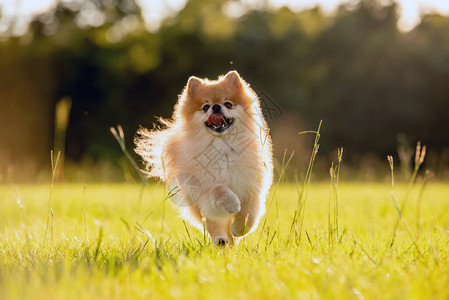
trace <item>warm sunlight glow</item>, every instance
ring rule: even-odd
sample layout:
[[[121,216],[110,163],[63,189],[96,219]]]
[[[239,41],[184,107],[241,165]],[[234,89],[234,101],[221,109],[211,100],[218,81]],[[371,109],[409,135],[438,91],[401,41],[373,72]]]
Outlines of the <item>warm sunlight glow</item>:
[[[5,31],[5,24],[9,22],[15,15],[20,15],[20,22],[16,23],[15,33],[20,33],[26,31],[26,25],[31,19],[32,15],[49,9],[55,5],[56,0],[0,0],[0,10],[2,14],[2,18],[0,22],[0,32]],[[413,29],[420,21],[420,17],[421,13],[436,12],[443,14],[449,14],[449,1],[445,0],[398,0],[401,17],[397,25],[401,30],[406,31]],[[185,5],[186,0],[169,0],[165,1],[155,0],[137,0],[143,10],[148,29],[151,31],[157,30],[162,19],[175,13]],[[339,0],[268,0],[269,4],[276,8],[283,6],[287,6],[294,10],[299,10],[312,7],[319,5],[328,13],[332,12],[343,1]],[[258,7],[265,1],[255,0],[240,0],[246,7]],[[348,3],[354,1],[344,1]],[[388,4],[389,0],[385,0]]]
[[[15,23],[13,30],[14,34],[20,35],[26,32],[29,22],[31,22],[33,15],[43,12],[48,10],[55,5],[56,1],[54,0],[0,0],[0,35],[8,29],[8,25],[14,21]],[[20,19],[15,17],[20,15]]]
[[[399,19],[398,26],[400,30],[407,31],[413,29],[420,21],[420,15],[423,13],[434,12],[438,12],[442,14],[449,14],[449,1],[445,0],[398,0],[401,18]],[[277,7],[286,5],[295,10],[299,10],[312,7],[316,5],[322,6],[326,12],[332,12],[341,2],[355,2],[353,1],[329,0],[269,0],[273,5]],[[248,2],[255,2],[250,0],[245,0]],[[385,3],[389,3],[391,1],[386,0]]]

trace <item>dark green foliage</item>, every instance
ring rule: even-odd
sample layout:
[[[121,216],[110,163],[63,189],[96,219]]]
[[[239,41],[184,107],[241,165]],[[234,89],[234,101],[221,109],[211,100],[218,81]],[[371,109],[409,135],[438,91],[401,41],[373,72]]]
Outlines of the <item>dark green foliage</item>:
[[[448,146],[449,132],[446,122],[449,118],[449,17],[426,15],[420,25],[410,32],[402,33],[397,30],[396,3],[384,7],[376,1],[362,1],[355,7],[341,6],[335,16],[326,16],[319,7],[295,13],[288,9],[248,11],[238,19],[229,18],[222,12],[227,1],[192,0],[176,15],[165,20],[157,32],[151,33],[145,30],[140,10],[133,0],[111,2],[98,0],[93,2],[106,19],[99,27],[79,24],[79,8],[60,5],[54,13],[49,13],[36,19],[25,36],[7,39],[0,43],[0,135],[3,145],[1,154],[13,161],[22,162],[25,156],[39,162],[45,162],[52,144],[52,121],[55,103],[64,96],[72,97],[73,102],[67,136],[67,159],[78,161],[85,157],[96,159],[116,159],[122,154],[109,132],[109,127],[122,124],[128,145],[132,146],[132,137],[139,125],[151,127],[157,116],[170,117],[174,103],[190,75],[213,78],[232,69],[238,70],[257,92],[266,92],[286,113],[294,115],[305,128],[295,128],[297,132],[311,128],[320,120],[324,120],[321,152],[327,152],[343,145],[348,156],[370,152],[381,154],[395,152],[397,133],[404,133],[410,138],[419,138],[434,151]],[[120,37],[113,36],[114,28],[131,20],[134,26]],[[272,118],[271,124],[283,122],[283,118]]]

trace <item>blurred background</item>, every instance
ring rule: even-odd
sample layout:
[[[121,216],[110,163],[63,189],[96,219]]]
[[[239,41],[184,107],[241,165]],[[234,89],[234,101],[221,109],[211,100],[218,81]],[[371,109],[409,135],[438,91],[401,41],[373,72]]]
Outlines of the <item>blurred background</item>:
[[[385,155],[392,154],[401,166],[402,175],[406,177],[412,167],[415,143],[419,140],[428,147],[425,167],[432,170],[441,181],[449,179],[449,38],[449,1],[402,1],[366,0],[341,2],[329,0],[315,1],[153,0],[0,0],[0,182],[32,182],[48,180],[50,172],[50,149],[64,153],[64,168],[59,177],[69,180],[118,181],[135,179],[137,174],[130,166],[108,128],[121,124],[124,130],[127,147],[132,154],[133,138],[138,126],[151,127],[157,116],[170,117],[175,103],[189,76],[214,78],[235,68],[262,98],[274,142],[276,158],[280,161],[285,150],[295,152],[289,176],[303,176],[313,143],[311,135],[297,135],[302,130],[316,130],[319,121],[323,120],[316,176],[325,179],[331,162],[337,160],[337,147],[344,147],[343,177],[360,180],[382,179],[390,174]]]

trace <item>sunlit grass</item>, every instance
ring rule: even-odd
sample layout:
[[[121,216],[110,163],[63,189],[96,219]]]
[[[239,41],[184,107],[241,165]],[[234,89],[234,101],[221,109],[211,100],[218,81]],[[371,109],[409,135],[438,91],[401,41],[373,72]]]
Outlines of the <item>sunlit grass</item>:
[[[426,298],[447,299],[449,295],[449,233],[442,229],[449,229],[449,184],[428,183],[419,205],[420,231],[417,241],[421,255],[417,251],[409,234],[399,225],[395,244],[390,248],[391,236],[398,213],[391,199],[389,184],[365,184],[340,182],[338,189],[338,213],[339,238],[333,245],[329,246],[329,183],[314,184],[310,186],[303,228],[305,234],[299,243],[286,243],[293,215],[297,205],[298,191],[295,185],[283,184],[276,190],[277,213],[270,213],[263,232],[259,229],[232,248],[220,249],[210,244],[202,233],[183,223],[172,204],[167,203],[164,214],[161,206],[166,193],[161,185],[150,185],[145,190],[139,210],[139,185],[111,184],[88,184],[84,192],[84,184],[55,185],[53,191],[53,239],[45,238],[49,185],[27,186],[0,186],[1,209],[0,214],[0,289],[2,298],[57,298],[61,299],[110,298],[148,298],[171,297],[226,298],[230,296],[260,298],[322,297],[327,298]],[[416,205],[420,189],[418,184],[409,193],[409,199],[403,217],[411,229],[414,237],[418,237],[415,227]],[[395,184],[399,200],[404,195],[407,187]]]

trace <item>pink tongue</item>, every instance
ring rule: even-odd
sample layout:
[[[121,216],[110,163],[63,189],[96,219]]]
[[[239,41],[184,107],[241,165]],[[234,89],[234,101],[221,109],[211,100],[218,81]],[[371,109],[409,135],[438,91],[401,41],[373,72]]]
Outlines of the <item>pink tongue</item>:
[[[210,124],[214,124],[215,126],[219,127],[226,123],[225,119],[224,118],[221,114],[211,114],[208,119],[208,121]]]

